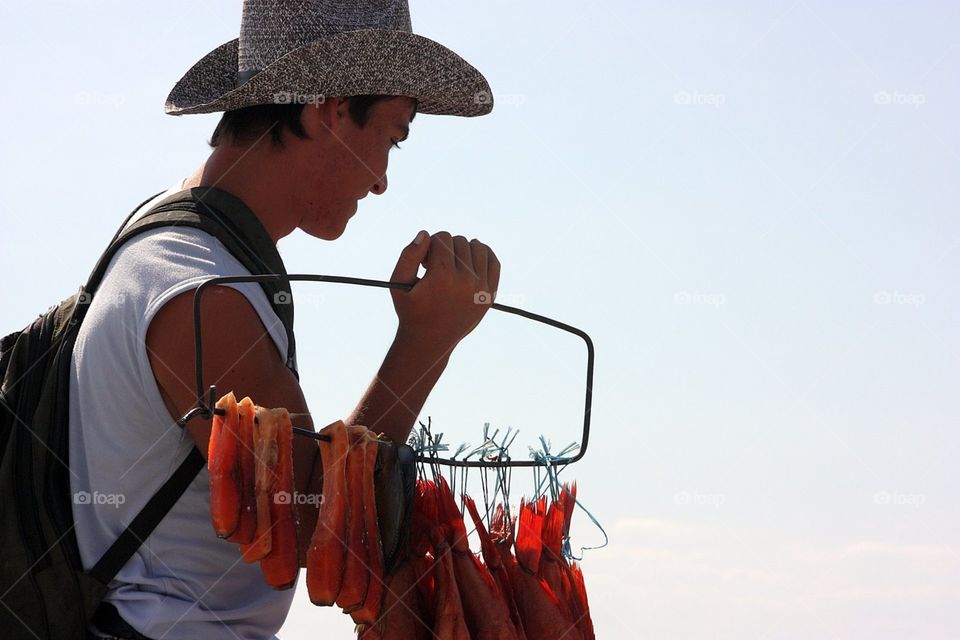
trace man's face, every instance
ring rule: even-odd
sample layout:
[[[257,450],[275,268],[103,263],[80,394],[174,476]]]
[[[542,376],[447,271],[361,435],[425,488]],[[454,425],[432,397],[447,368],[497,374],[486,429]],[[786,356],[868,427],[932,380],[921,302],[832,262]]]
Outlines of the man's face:
[[[347,114],[347,103],[342,101],[338,107],[328,103],[325,116],[315,112],[303,116],[316,119],[311,123],[315,133],[307,160],[306,179],[311,187],[305,191],[307,199],[299,227],[315,237],[332,240],[342,235],[349,220],[357,211],[359,201],[369,193],[381,194],[386,190],[388,157],[392,147],[407,136],[414,113],[415,101],[408,97],[397,97],[377,102],[371,107],[366,124],[362,128]],[[308,105],[305,110],[315,108]]]

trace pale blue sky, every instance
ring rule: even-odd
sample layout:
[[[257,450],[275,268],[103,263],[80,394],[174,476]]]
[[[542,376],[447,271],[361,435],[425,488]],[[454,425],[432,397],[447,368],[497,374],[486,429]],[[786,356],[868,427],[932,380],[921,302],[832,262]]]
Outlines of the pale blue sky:
[[[419,115],[402,151],[393,153],[386,195],[365,200],[343,238],[331,244],[297,233],[279,243],[289,270],[387,278],[399,251],[421,227],[479,237],[493,247],[503,263],[502,299],[583,328],[594,337],[597,353],[592,443],[586,458],[565,473],[579,480],[583,499],[611,532],[611,547],[586,555],[584,567],[599,637],[696,638],[944,638],[960,636],[960,522],[956,496],[958,340],[960,109],[960,8],[949,2],[490,2],[465,4],[413,1],[413,29],[450,46],[487,75],[498,101],[492,114],[476,120]],[[10,332],[77,288],[119,222],[135,204],[191,172],[202,159],[217,116],[165,116],[162,103],[173,83],[203,54],[239,33],[240,1],[146,3],[90,1],[4,4],[0,9],[0,56],[5,61],[0,188],[4,235],[0,264],[6,273],[0,325]],[[584,352],[574,339],[510,318],[489,318],[464,345],[426,408],[440,427],[470,439],[486,420],[566,444],[577,429]],[[297,289],[301,368],[312,411],[331,420],[348,413],[390,341],[394,318],[382,291]],[[351,626],[342,614],[313,608],[301,593],[281,637],[350,637]],[[596,543],[598,534],[580,516],[573,529],[581,544]]]

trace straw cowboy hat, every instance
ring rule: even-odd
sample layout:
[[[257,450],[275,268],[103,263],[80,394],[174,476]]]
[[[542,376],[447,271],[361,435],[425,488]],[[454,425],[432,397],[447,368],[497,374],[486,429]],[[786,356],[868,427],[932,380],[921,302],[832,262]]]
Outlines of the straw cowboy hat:
[[[417,99],[420,113],[470,116],[489,114],[493,105],[491,89],[483,75],[449,48],[412,32],[407,0],[244,0],[239,38],[220,45],[197,62],[176,84],[166,99],[165,112],[173,116],[231,110],[259,104],[321,101],[326,96],[347,96],[371,94],[407,96]]]

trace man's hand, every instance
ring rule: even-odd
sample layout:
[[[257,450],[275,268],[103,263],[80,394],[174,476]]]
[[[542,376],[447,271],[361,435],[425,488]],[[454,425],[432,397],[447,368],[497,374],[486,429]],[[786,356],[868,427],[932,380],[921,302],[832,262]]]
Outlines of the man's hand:
[[[415,240],[403,250],[391,278],[392,282],[417,282],[411,291],[390,290],[399,321],[398,339],[408,341],[435,352],[448,353],[476,327],[493,302],[499,281],[500,264],[492,249],[475,239],[469,241],[463,236],[452,236],[445,230],[430,236],[422,230]],[[427,269],[424,278],[417,280],[418,268],[422,265]]]

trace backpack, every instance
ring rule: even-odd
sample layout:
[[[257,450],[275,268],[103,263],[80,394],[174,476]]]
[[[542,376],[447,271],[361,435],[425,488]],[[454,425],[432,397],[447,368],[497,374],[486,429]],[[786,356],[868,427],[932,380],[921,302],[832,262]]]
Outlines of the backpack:
[[[127,240],[150,229],[178,225],[198,228],[211,234],[253,275],[273,273],[281,277],[260,284],[285,327],[289,344],[286,364],[294,370],[293,307],[287,275],[275,246],[256,216],[235,196],[214,187],[199,187],[171,194],[127,228],[132,215],[160,193],[141,203],[126,219],[80,290],[42,315],[24,329],[0,340],[0,562],[0,626],[6,637],[85,639],[87,626],[107,592],[108,584],[165,516],[205,464],[201,453],[195,446],[93,568],[84,571],[73,526],[69,461],[69,380],[73,347],[86,312],[114,254]]]

